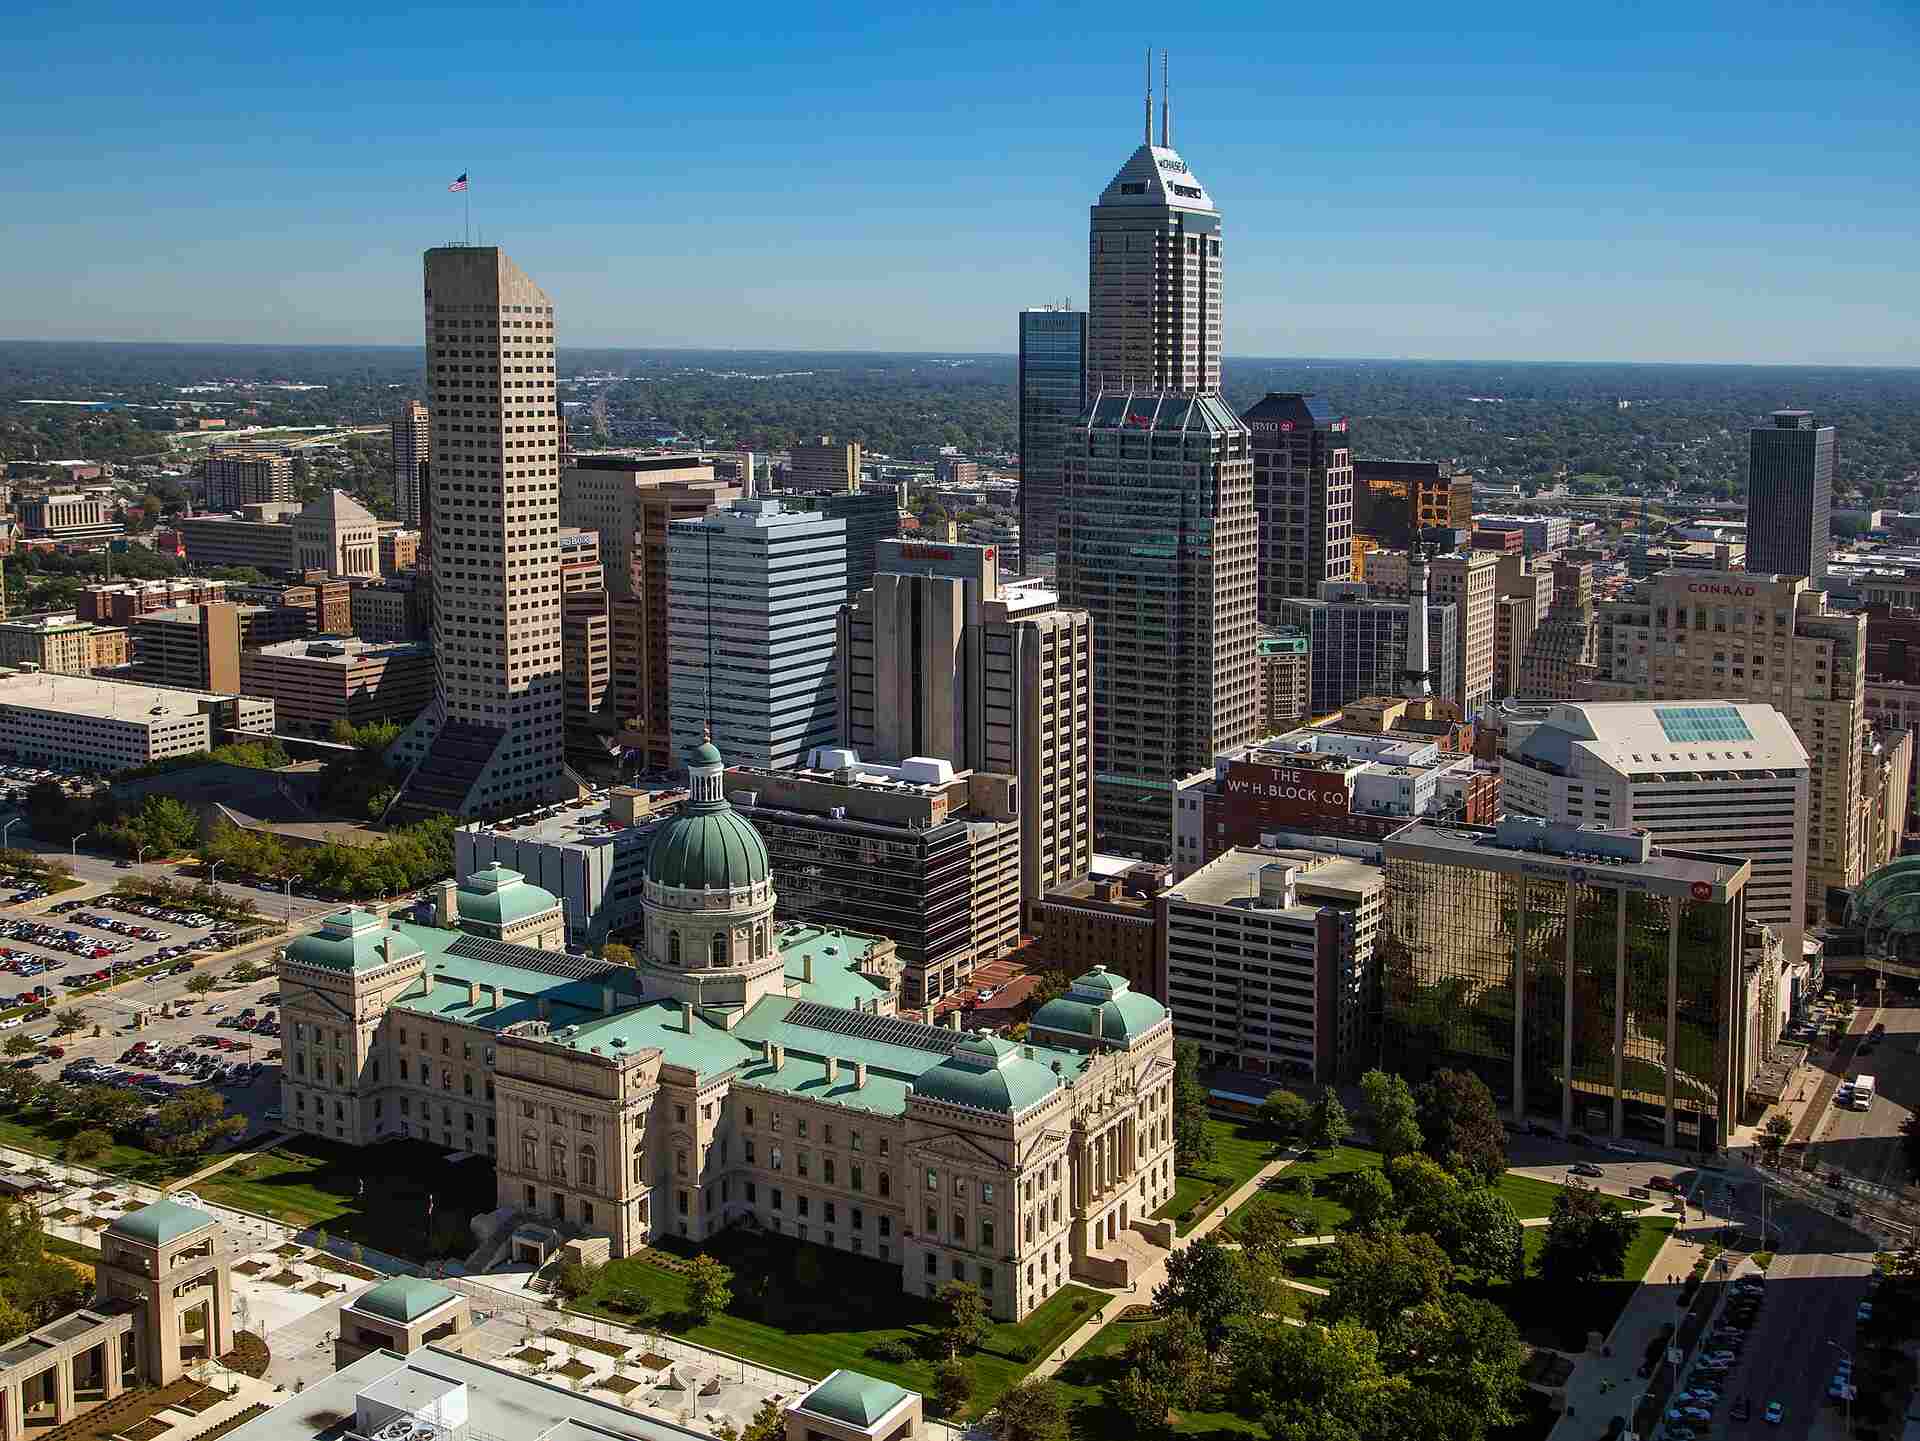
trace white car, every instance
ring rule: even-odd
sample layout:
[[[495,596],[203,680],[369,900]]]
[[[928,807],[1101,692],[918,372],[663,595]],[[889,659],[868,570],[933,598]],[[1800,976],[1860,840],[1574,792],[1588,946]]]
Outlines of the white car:
[[[228,1006],[223,1002],[215,1002],[206,1007],[206,1014],[209,1015],[217,1014],[226,1010]]]

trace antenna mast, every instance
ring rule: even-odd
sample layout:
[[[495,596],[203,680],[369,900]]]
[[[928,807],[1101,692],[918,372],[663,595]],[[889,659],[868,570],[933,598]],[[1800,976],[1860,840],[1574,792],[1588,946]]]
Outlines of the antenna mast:
[[[1162,55],[1162,74],[1161,89],[1162,93],[1161,114],[1161,148],[1171,149],[1170,104],[1170,94],[1168,78],[1168,52],[1163,48]]]
[[[1151,147],[1152,142],[1153,110],[1152,54],[1150,45],[1146,50],[1145,73],[1146,82],[1144,108],[1144,143]]]

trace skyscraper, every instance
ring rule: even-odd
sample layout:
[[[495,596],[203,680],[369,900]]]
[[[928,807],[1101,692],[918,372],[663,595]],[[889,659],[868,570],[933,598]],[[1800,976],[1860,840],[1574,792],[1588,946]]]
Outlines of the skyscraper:
[[[1812,412],[1784,408],[1772,414],[1772,426],[1751,429],[1748,491],[1747,572],[1761,575],[1805,576],[1819,586],[1824,577],[1829,551],[1829,522],[1835,470],[1836,434],[1834,426],[1817,427]]]
[[[1170,116],[1163,104],[1161,145],[1147,137],[1091,208],[1089,370],[1094,394],[1069,443],[1057,529],[1057,571],[1063,605],[1087,611],[1094,625],[1094,717],[1096,817],[1102,845],[1158,859],[1171,854],[1171,790],[1175,779],[1211,765],[1214,754],[1252,739],[1256,723],[1255,667],[1257,539],[1250,432],[1220,397],[1220,218],[1204,188],[1170,144]]]
[[[280,445],[241,442],[213,445],[203,463],[204,492],[207,509],[216,511],[235,510],[246,504],[293,501],[294,497],[293,452]]]
[[[812,748],[836,744],[839,720],[835,660],[837,615],[846,598],[846,521],[819,513],[789,510],[776,498],[744,500],[668,527],[671,726],[676,751],[699,747],[704,735],[739,764],[777,769],[801,765]]]
[[[1149,387],[1216,392],[1220,387],[1221,286],[1221,219],[1204,187],[1171,145],[1170,101],[1163,96],[1160,146],[1153,146],[1151,75],[1149,68],[1144,140],[1092,207],[1089,253],[1088,388]]]
[[[553,306],[548,296],[497,247],[451,246],[427,251],[424,260],[427,373],[433,463],[428,494],[434,579],[433,636],[436,697],[395,747],[395,757],[411,766],[395,806],[470,815],[514,814],[564,794],[562,622],[559,537],[559,440],[555,394]]]
[[[1261,623],[1273,626],[1276,602],[1289,597],[1318,598],[1323,582],[1352,580],[1353,476],[1345,418],[1334,418],[1323,401],[1304,393],[1270,392],[1241,416],[1251,432],[1254,467],[1254,504],[1259,526],[1259,590]]]
[[[404,526],[417,529],[421,522],[421,492],[431,454],[430,416],[426,406],[417,401],[408,400],[391,424],[391,447],[396,514]]]
[[[1062,487],[1065,454],[1073,426],[1085,410],[1087,379],[1087,315],[1062,306],[1028,309],[1020,313],[1017,388],[1019,449],[1021,457],[1020,524],[1023,573],[1029,573],[1035,557],[1056,553],[1055,529]]]
[[[992,547],[881,542],[878,573],[840,614],[840,709],[842,738],[864,759],[897,764],[913,756],[943,759],[960,769],[1015,776],[1021,832],[1022,914],[1030,918],[1046,892],[1088,875],[1093,852],[1092,625],[1085,612],[1063,608],[1049,588],[1029,581],[1002,585]]]

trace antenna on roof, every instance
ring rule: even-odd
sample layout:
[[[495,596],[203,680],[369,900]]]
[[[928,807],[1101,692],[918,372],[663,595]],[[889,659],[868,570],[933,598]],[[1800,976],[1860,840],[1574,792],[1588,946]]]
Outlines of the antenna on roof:
[[[1146,78],[1144,132],[1144,143],[1151,147],[1152,142],[1153,100],[1153,87],[1151,69],[1151,45],[1146,48],[1145,74]]]
[[[1168,77],[1168,52],[1163,48],[1162,55],[1162,74],[1161,89],[1162,93],[1161,116],[1161,147],[1171,149],[1170,108],[1170,95]]]

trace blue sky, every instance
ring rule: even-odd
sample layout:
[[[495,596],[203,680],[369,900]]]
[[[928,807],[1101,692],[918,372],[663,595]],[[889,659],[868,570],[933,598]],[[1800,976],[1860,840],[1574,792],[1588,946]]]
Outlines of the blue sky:
[[[502,245],[554,295],[562,344],[1009,351],[1020,306],[1086,294],[1085,210],[1137,141],[1145,43],[1172,48],[1176,143],[1224,211],[1229,354],[1920,365],[1920,2],[1907,0],[1525,4],[1199,5],[1191,32],[1165,33],[1166,6],[672,4],[412,5],[390,18],[275,0],[190,11],[115,0],[22,4],[0,5],[0,50],[13,58],[0,98],[0,246],[12,283],[0,332],[15,337],[350,342],[417,340],[419,250],[461,233],[452,176],[471,170],[474,227]]]

